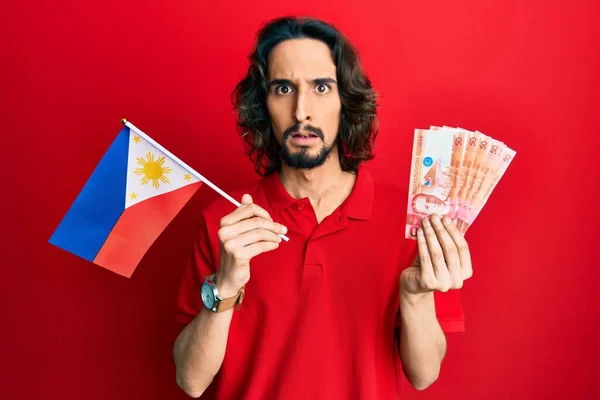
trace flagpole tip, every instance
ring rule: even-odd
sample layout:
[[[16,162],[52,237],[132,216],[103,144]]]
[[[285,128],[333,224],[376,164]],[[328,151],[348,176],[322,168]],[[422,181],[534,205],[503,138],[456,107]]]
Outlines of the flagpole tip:
[[[122,118],[121,121],[122,124],[126,124],[127,123],[127,119],[126,118]]]

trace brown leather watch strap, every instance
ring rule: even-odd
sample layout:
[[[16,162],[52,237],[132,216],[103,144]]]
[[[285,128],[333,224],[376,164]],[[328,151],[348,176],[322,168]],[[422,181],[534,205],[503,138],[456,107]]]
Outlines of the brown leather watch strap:
[[[245,287],[242,287],[235,296],[225,299],[221,300],[218,304],[216,313],[227,311],[237,305],[239,311],[244,295],[245,291]]]

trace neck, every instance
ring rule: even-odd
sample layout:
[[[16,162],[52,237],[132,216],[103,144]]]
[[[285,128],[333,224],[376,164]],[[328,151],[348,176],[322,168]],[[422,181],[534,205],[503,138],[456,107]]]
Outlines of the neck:
[[[283,163],[280,173],[281,182],[289,194],[293,197],[297,199],[308,197],[317,214],[326,214],[330,213],[346,199],[351,192],[356,178],[354,173],[345,172],[341,169],[337,152],[334,151],[322,166],[309,170],[302,170],[292,168]]]

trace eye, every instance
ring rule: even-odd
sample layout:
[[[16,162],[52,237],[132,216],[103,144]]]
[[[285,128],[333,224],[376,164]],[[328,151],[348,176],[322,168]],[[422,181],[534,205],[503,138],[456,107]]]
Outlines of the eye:
[[[330,87],[328,85],[324,84],[319,84],[316,89],[318,93],[323,94],[327,93],[330,91]]]
[[[277,87],[276,88],[276,94],[286,95],[287,94],[291,93],[292,90],[290,86],[286,85],[281,85]]]

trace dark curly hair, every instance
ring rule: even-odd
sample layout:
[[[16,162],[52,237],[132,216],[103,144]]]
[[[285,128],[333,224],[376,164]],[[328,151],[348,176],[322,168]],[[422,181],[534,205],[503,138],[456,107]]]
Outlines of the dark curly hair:
[[[341,114],[337,142],[339,158],[342,170],[355,172],[361,163],[373,159],[373,147],[377,133],[376,93],[362,69],[357,51],[345,36],[331,25],[320,20],[306,17],[300,18],[289,16],[270,21],[258,31],[256,46],[249,57],[250,63],[246,77],[237,84],[232,94],[232,101],[237,111],[237,126],[245,143],[246,153],[254,163],[256,172],[263,177],[280,170],[281,162],[278,144],[274,136],[266,103],[268,88],[268,57],[272,49],[281,42],[289,39],[308,38],[322,41],[329,47],[335,65],[341,104]]]

